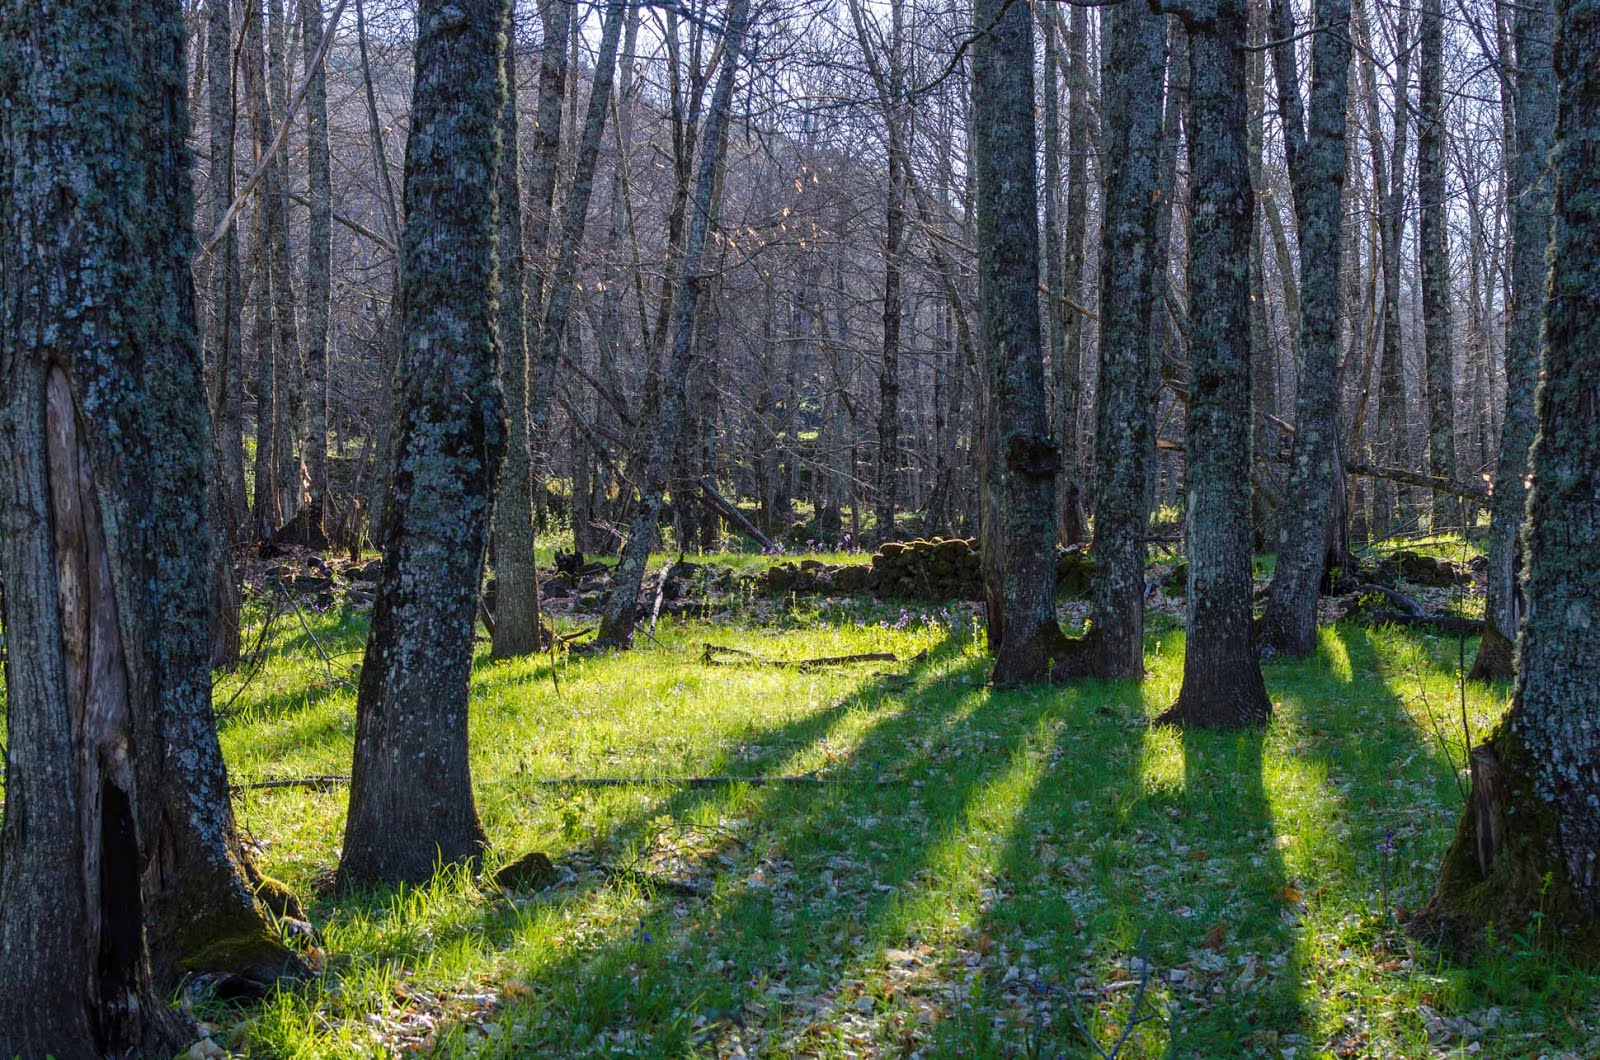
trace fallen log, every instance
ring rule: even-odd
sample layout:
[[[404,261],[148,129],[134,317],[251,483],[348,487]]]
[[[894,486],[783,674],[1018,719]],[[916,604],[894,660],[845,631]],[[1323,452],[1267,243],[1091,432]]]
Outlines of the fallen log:
[[[872,652],[794,660],[769,658],[746,650],[706,643],[701,658],[702,663],[708,665],[763,665],[784,668],[792,668],[804,671],[830,666],[872,662],[900,662],[899,657],[887,652]],[[733,656],[731,660],[719,656]]]
[[[1377,625],[1388,624],[1411,627],[1424,626],[1434,628],[1446,633],[1468,636],[1483,634],[1485,623],[1481,620],[1442,614],[1429,614],[1415,615],[1397,611],[1379,610],[1367,613],[1370,620]]]
[[[1354,462],[1347,462],[1345,466],[1347,473],[1355,476],[1380,479],[1478,501],[1490,500],[1490,489],[1485,485],[1479,485],[1468,482],[1460,482],[1398,468]]]
[[[696,495],[705,507],[725,519],[765,549],[772,551],[779,551],[777,545],[757,528],[745,515],[723,497],[709,484],[701,482]]]

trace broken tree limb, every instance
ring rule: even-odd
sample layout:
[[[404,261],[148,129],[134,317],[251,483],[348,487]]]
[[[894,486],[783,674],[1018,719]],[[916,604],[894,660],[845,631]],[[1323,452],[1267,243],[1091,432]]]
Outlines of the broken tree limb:
[[[1491,494],[1487,486],[1455,481],[1403,469],[1355,462],[1346,462],[1346,473],[1357,476],[1380,479],[1469,499],[1487,501]]]
[[[767,550],[777,551],[777,545],[750,522],[748,518],[706,482],[700,482],[697,493],[698,499],[708,508],[731,523],[743,533]]]
[[[1402,612],[1414,618],[1421,618],[1426,616],[1426,611],[1416,600],[1394,589],[1371,583],[1364,583],[1356,587],[1356,593],[1375,594],[1381,595]]]
[[[760,665],[797,669],[803,672],[829,666],[873,662],[900,662],[899,657],[887,652],[872,652],[794,660],[769,658],[747,650],[705,643],[701,662],[707,665]],[[733,659],[721,658],[732,655]]]
[[[1446,633],[1470,636],[1482,634],[1484,630],[1484,621],[1446,614],[1432,614],[1414,615],[1397,611],[1381,610],[1368,613],[1371,623],[1379,625],[1388,624],[1411,627],[1424,626],[1431,627]]]

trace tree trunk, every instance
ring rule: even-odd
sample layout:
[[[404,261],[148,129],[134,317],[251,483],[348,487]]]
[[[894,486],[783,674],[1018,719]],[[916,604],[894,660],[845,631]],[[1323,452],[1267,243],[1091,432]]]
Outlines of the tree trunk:
[[[1455,479],[1454,404],[1453,362],[1451,350],[1450,284],[1446,186],[1442,0],[1421,0],[1418,141],[1419,237],[1425,356],[1429,474],[1446,479]],[[1436,532],[1463,528],[1462,505],[1458,498],[1438,493],[1432,494],[1431,529]]]
[[[289,241],[289,150],[284,142],[274,154],[262,183],[266,233],[266,254],[271,277],[271,308],[275,398],[274,447],[274,484],[278,492],[278,507],[284,526],[294,520],[304,500],[301,466],[295,451],[304,410],[305,380]],[[288,118],[288,32],[282,0],[265,0],[269,19],[266,29],[268,111],[274,132]]]
[[[1555,30],[1551,0],[1532,0],[1517,9],[1514,121],[1515,138],[1510,190],[1512,297],[1505,347],[1506,400],[1491,508],[1484,636],[1471,673],[1476,680],[1506,679],[1514,675],[1513,647],[1524,612],[1519,580],[1521,564],[1519,543],[1525,516],[1528,455],[1535,431],[1534,401],[1552,212],[1552,180],[1548,162],[1556,118],[1557,99],[1550,46]]]
[[[1055,661],[1068,646],[1055,616],[1056,477],[1062,453],[1051,432],[1046,401],[1038,300],[1039,252],[1035,166],[1033,30],[1027,7],[1002,0],[980,0],[974,10],[975,24],[991,28],[973,44],[973,109],[979,296],[987,385],[983,561],[990,650],[996,660],[992,681],[999,686],[1021,685],[1052,677]]]
[[[1069,144],[1064,245],[1063,290],[1074,306],[1083,304],[1086,218],[1088,213],[1090,137],[1088,30],[1088,9],[1080,5],[1071,7],[1067,47]],[[1083,540],[1084,528],[1081,481],[1083,458],[1080,449],[1079,422],[1082,414],[1083,322],[1075,309],[1065,322],[1063,353],[1055,369],[1056,383],[1055,435],[1061,454],[1058,476],[1060,540],[1071,546]]]
[[[549,472],[549,423],[557,366],[565,343],[577,266],[577,253],[584,234],[597,161],[612,96],[619,39],[628,15],[626,2],[611,0],[607,7],[582,134],[576,154],[573,177],[564,206],[556,259],[543,286],[543,317],[528,390],[529,428],[534,455],[534,487],[538,504]]]
[[[1095,562],[1093,635],[1100,677],[1138,677],[1143,673],[1145,544],[1148,516],[1147,484],[1153,444],[1152,362],[1145,339],[1166,284],[1167,249],[1161,245],[1160,213],[1169,206],[1160,193],[1164,152],[1162,91],[1166,62],[1166,17],[1140,5],[1107,8],[1102,25],[1107,51],[1103,97],[1105,193],[1102,233],[1095,512],[1092,552]]]
[[[684,253],[672,310],[670,360],[663,375],[661,399],[640,492],[640,501],[604,608],[596,644],[612,648],[626,648],[632,645],[640,587],[660,517],[663,496],[686,416],[686,387],[693,360],[695,319],[701,289],[707,279],[700,271],[708,229],[713,222],[714,198],[726,138],[725,129],[731,109],[735,78],[749,17],[749,0],[733,0],[727,25],[722,66],[701,139],[701,153]]]
[[[514,4],[506,0],[501,76],[506,92],[498,114],[500,153],[496,176],[497,228],[497,273],[500,287],[497,305],[499,376],[504,396],[507,423],[505,460],[502,464],[493,513],[493,563],[496,582],[491,657],[501,660],[537,652],[541,645],[540,591],[535,550],[528,392],[528,346],[525,325],[525,270],[519,170]]]
[[[304,390],[304,456],[309,500],[308,525],[313,539],[324,539],[329,501],[327,466],[328,433],[327,410],[327,374],[331,280],[331,228],[332,196],[329,152],[323,21],[321,0],[299,0],[307,88],[303,105],[307,124],[307,158],[309,217],[306,258],[304,352],[305,371]]]
[[[1600,622],[1594,612],[1600,596],[1600,570],[1593,561],[1600,544],[1600,401],[1600,364],[1593,352],[1600,347],[1600,167],[1596,149],[1600,128],[1600,8],[1585,0],[1557,0],[1554,60],[1560,100],[1552,158],[1555,170],[1554,229],[1544,321],[1544,346],[1528,511],[1526,584],[1528,609],[1519,644],[1520,664],[1513,705],[1488,742],[1472,751],[1473,794],[1419,927],[1443,926],[1470,943],[1489,925],[1504,939],[1519,931],[1582,960],[1600,955],[1600,718]]]
[[[270,539],[285,522],[278,485],[277,436],[279,391],[273,354],[269,211],[267,206],[268,182],[264,179],[257,189],[251,248],[252,281],[254,304],[251,343],[256,359],[254,486],[252,520],[255,537],[264,541]],[[258,167],[265,163],[272,135],[265,74],[264,9],[261,3],[246,4],[243,37],[243,66],[248,86],[253,156]]]
[[[229,544],[243,544],[249,521],[249,508],[244,471],[242,334],[239,247],[237,228],[230,224],[211,266],[209,300],[211,312],[210,343],[212,356],[214,393],[211,399],[223,495],[225,499]],[[208,0],[207,60],[209,141],[211,157],[207,227],[214,231],[226,213],[234,194],[235,114],[235,83],[233,74],[231,0]]]
[[[207,581],[216,556],[205,481],[211,440],[190,266],[191,205],[180,5],[166,3],[0,7],[0,33],[17,47],[18,90],[0,118],[0,139],[12,164],[0,184],[0,298],[11,310],[0,338],[0,366],[7,381],[0,407],[0,497],[8,532],[0,537],[8,690],[7,807],[0,847],[0,1055],[173,1055],[193,1031],[161,996],[181,967],[266,972],[292,963],[245,883],[210,706]]]
[[[1189,33],[1192,80],[1189,148],[1192,203],[1190,241],[1192,261],[1205,264],[1192,272],[1189,362],[1193,378],[1186,417],[1188,585],[1187,633],[1183,681],[1177,702],[1162,717],[1163,722],[1188,727],[1237,727],[1264,724],[1271,710],[1252,640],[1250,424],[1242,411],[1250,408],[1249,267],[1253,203],[1248,178],[1246,60],[1237,43],[1245,38],[1248,16],[1245,0],[1204,0],[1182,13]]]
[[[398,456],[389,506],[384,564],[361,676],[350,802],[339,876],[341,886],[427,881],[437,865],[475,858],[485,842],[473,799],[467,749],[468,694],[474,626],[492,491],[505,442],[494,346],[497,119],[504,91],[499,53],[504,0],[425,0],[419,4],[414,89],[406,160],[404,258],[400,311],[403,348]]]
[[[1261,635],[1264,643],[1287,655],[1305,655],[1315,648],[1318,586],[1328,562],[1329,520],[1340,486],[1343,464],[1339,437],[1340,363],[1340,281],[1344,242],[1341,238],[1350,52],[1349,36],[1343,32],[1318,32],[1313,39],[1309,127],[1301,127],[1298,80],[1292,44],[1276,49],[1276,76],[1299,233],[1301,272],[1300,347],[1304,358],[1296,390],[1295,436],[1283,508],[1279,513],[1277,559]],[[1320,27],[1347,24],[1350,16],[1349,0],[1317,0],[1312,22]],[[1294,36],[1286,0],[1274,0],[1273,38],[1281,40]],[[1342,518],[1332,533],[1344,533]]]
[[[1401,11],[1396,29],[1397,49],[1393,142],[1389,173],[1383,173],[1382,135],[1378,122],[1378,107],[1375,92],[1368,91],[1369,135],[1374,138],[1373,157],[1375,194],[1381,197],[1383,303],[1382,330],[1383,334],[1377,412],[1377,436],[1374,447],[1381,461],[1397,467],[1405,464],[1407,415],[1401,325],[1400,287],[1403,260],[1406,155],[1408,150],[1410,41],[1407,12]],[[1410,493],[1381,481],[1375,485],[1373,530],[1385,534],[1411,520]]]

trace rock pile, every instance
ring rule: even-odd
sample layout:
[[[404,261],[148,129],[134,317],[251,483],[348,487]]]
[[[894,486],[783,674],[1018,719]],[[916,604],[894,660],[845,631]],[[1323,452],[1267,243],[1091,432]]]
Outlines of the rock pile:
[[[953,599],[974,600],[983,597],[981,556],[975,539],[937,538],[885,543],[871,559],[870,566],[858,564],[832,565],[811,559],[775,565],[762,575],[764,591],[775,594],[869,594],[879,598],[940,602]],[[1069,595],[1082,595],[1089,590],[1092,563],[1081,549],[1063,552],[1057,566],[1058,588]]]

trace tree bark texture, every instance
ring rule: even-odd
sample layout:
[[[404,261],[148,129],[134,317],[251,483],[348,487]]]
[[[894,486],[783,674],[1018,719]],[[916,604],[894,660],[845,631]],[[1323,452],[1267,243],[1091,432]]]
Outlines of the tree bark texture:
[[[1316,637],[1317,594],[1328,556],[1328,520],[1343,478],[1338,410],[1341,392],[1340,282],[1344,242],[1341,238],[1350,53],[1349,35],[1342,29],[1313,36],[1309,126],[1301,128],[1298,80],[1291,45],[1280,45],[1276,71],[1299,234],[1301,273],[1300,346],[1303,358],[1296,394],[1295,434],[1283,508],[1278,514],[1277,560],[1262,629],[1262,641],[1279,652],[1300,656],[1314,650]],[[1347,26],[1350,15],[1350,0],[1317,0],[1312,21],[1319,26]],[[1292,36],[1287,0],[1274,0],[1276,40]]]
[[[1549,161],[1556,119],[1557,97],[1551,45],[1554,35],[1553,0],[1530,0],[1516,12],[1516,90],[1513,98],[1515,141],[1509,188],[1511,236],[1512,297],[1505,349],[1505,406],[1491,507],[1485,611],[1486,629],[1471,674],[1476,680],[1505,679],[1514,675],[1514,646],[1523,616],[1520,540],[1526,514],[1528,459],[1536,428],[1534,405],[1553,207],[1552,177]]]
[[[1102,240],[1095,502],[1092,553],[1095,559],[1093,633],[1100,677],[1137,677],[1143,674],[1145,539],[1148,521],[1147,482],[1154,435],[1153,366],[1145,339],[1149,324],[1165,290],[1167,256],[1160,244],[1160,213],[1169,206],[1161,194],[1164,113],[1162,91],[1166,62],[1166,18],[1143,5],[1124,5],[1106,10],[1103,27],[1107,57],[1103,89],[1105,195]]]
[[[1181,13],[1189,32],[1192,81],[1189,151],[1192,201],[1190,239],[1192,261],[1205,264],[1191,272],[1190,362],[1192,377],[1186,420],[1188,588],[1184,674],[1178,701],[1162,717],[1163,722],[1188,727],[1238,727],[1265,723],[1271,709],[1252,641],[1250,422],[1244,411],[1250,407],[1250,255],[1253,200],[1248,176],[1246,58],[1238,45],[1247,32],[1248,12],[1244,0],[1204,0]]]
[[[1527,613],[1519,644],[1520,664],[1512,707],[1488,742],[1472,751],[1474,793],[1421,922],[1444,924],[1469,941],[1491,923],[1506,938],[1519,931],[1580,957],[1600,955],[1600,671],[1600,570],[1593,561],[1600,544],[1600,313],[1600,65],[1600,4],[1593,0],[1557,0],[1554,59],[1560,93],[1553,159],[1555,175],[1554,226],[1544,324],[1544,345],[1525,544]]]
[[[324,27],[321,0],[298,0],[302,23],[302,39],[307,85],[304,103],[307,131],[307,160],[309,216],[304,293],[305,316],[303,336],[305,371],[304,455],[310,508],[310,525],[321,538],[329,505],[327,466],[328,431],[327,404],[331,278],[331,222],[332,206],[325,65],[323,50]]]
[[[438,866],[474,858],[485,842],[472,794],[467,748],[468,696],[474,625],[490,511],[490,494],[501,464],[505,428],[494,346],[496,228],[494,184],[499,151],[498,116],[505,88],[501,75],[503,0],[427,0],[419,4],[411,126],[406,151],[404,261],[400,306],[402,342],[398,453],[389,505],[384,563],[360,682],[350,804],[339,876],[341,886],[425,882]]]
[[[6,585],[7,803],[0,853],[0,1055],[172,1055],[191,1031],[159,994],[183,968],[265,971],[288,963],[245,879],[210,708],[208,581],[216,555],[206,478],[212,442],[190,268],[192,208],[181,11],[168,2],[0,7],[0,153],[9,161],[0,184],[0,470],[0,576]]]
[[[1450,279],[1446,192],[1443,32],[1443,0],[1421,0],[1418,147],[1419,228],[1428,442],[1428,470],[1433,476],[1454,480],[1456,464],[1454,436],[1454,390],[1451,345]],[[1432,495],[1431,527],[1435,532],[1462,528],[1462,506],[1459,499],[1445,494]]]

